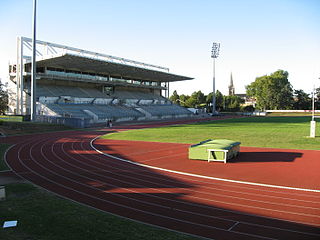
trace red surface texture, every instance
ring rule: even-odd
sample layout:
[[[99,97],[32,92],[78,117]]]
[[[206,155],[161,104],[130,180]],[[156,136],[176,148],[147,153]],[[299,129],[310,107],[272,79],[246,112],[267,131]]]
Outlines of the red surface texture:
[[[7,153],[5,159],[16,174],[59,195],[104,211],[150,224],[210,239],[320,239],[320,192],[306,191],[268,187],[209,179],[164,171],[136,165],[129,162],[122,161],[104,155],[91,148],[90,141],[97,136],[104,134],[103,130],[94,130],[90,131],[73,131],[6,138],[7,142],[16,143]],[[320,151],[312,151],[268,149],[242,147],[240,157],[227,164],[192,160],[187,159],[187,145],[182,144],[137,142],[127,141],[95,140],[94,146],[106,153],[134,162],[167,169],[213,177],[315,190],[319,190],[319,171]]]

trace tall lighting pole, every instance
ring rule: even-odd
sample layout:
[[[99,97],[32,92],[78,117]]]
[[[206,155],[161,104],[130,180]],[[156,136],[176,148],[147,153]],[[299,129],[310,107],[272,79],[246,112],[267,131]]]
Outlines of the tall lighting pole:
[[[215,84],[215,59],[218,57],[220,48],[220,43],[213,42],[212,50],[211,52],[211,56],[213,59],[213,90],[212,107],[212,115],[215,115],[216,113],[216,101]]]
[[[35,121],[36,111],[36,8],[37,0],[33,0],[33,26],[32,33],[33,31],[32,46],[32,56],[31,75],[31,117],[31,121]]]

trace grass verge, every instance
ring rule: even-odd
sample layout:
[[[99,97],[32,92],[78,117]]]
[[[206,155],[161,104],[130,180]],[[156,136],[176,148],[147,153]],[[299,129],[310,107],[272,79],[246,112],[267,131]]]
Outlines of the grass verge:
[[[108,139],[131,140],[167,142],[180,143],[196,143],[208,139],[218,139],[223,138],[242,142],[242,146],[279,148],[294,149],[309,149],[320,150],[320,119],[317,119],[318,122],[316,138],[309,138],[310,130],[310,117],[250,117],[248,118],[230,119],[192,124],[162,127],[137,130],[132,130],[123,132],[108,134],[102,137]]]
[[[139,239],[145,240],[154,239],[158,240],[170,239],[177,240],[188,239],[192,240],[197,238],[165,230],[128,220],[90,208],[62,198],[30,184],[6,184],[6,200],[0,202],[0,211],[1,215],[0,226],[0,240],[23,240],[27,239],[38,240],[82,240],[93,239],[97,240],[114,239],[126,239],[130,240]],[[8,144],[0,144],[0,171],[9,170],[9,168],[4,161],[4,157],[5,151],[11,146]],[[3,221],[18,220],[18,226],[13,228],[2,229]]]
[[[269,117],[274,116],[285,116],[289,117],[300,116],[300,117],[307,116],[311,117],[312,116],[312,112],[271,112],[273,113],[268,113],[268,115]],[[316,115],[316,116],[320,114],[318,113],[314,114]]]
[[[4,133],[6,135],[13,135],[28,134],[45,132],[58,131],[67,130],[71,130],[72,128],[67,126],[55,124],[40,123],[28,122],[12,122],[0,121],[0,132]]]
[[[6,163],[5,163],[4,159],[4,155],[6,151],[6,150],[12,145],[3,143],[1,144],[0,145],[0,171],[10,170]]]
[[[160,229],[155,227],[149,226],[121,218],[63,199],[30,184],[9,184],[6,186],[7,200],[0,203],[1,220],[5,221],[14,220],[18,220],[18,226],[14,228],[0,229],[0,239],[16,240],[28,239],[39,240],[86,240],[90,239],[99,240],[111,239],[114,240],[121,239],[132,240],[136,239],[143,240],[148,240],[153,239],[160,240],[169,239],[173,240],[192,239],[199,239],[189,236]],[[4,222],[0,222],[1,226]]]

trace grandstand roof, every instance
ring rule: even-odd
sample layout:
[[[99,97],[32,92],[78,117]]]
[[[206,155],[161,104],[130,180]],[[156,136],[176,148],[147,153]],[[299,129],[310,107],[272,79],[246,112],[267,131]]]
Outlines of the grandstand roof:
[[[110,61],[105,61],[98,59],[76,55],[68,53],[63,54],[55,55],[45,59],[37,61],[37,67],[46,67],[61,68],[70,70],[74,70],[84,72],[89,72],[108,75],[116,77],[121,77],[131,79],[143,80],[150,81],[171,82],[187,80],[191,80],[194,79],[189,77],[168,73],[168,72],[153,70],[126,64],[117,63]]]

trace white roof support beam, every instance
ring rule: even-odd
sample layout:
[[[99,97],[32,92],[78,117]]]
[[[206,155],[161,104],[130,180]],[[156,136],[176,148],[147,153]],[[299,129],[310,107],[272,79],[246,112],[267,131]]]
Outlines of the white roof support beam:
[[[169,72],[169,68],[159,66],[145,63],[133,60],[113,56],[94,52],[67,46],[59,44],[51,43],[37,40],[37,55],[45,58],[49,51],[53,54],[64,54],[68,53],[75,54],[86,57],[94,59],[112,62],[136,66],[137,67],[153,70]],[[21,37],[21,40],[28,49],[31,49],[32,39],[25,37]]]

